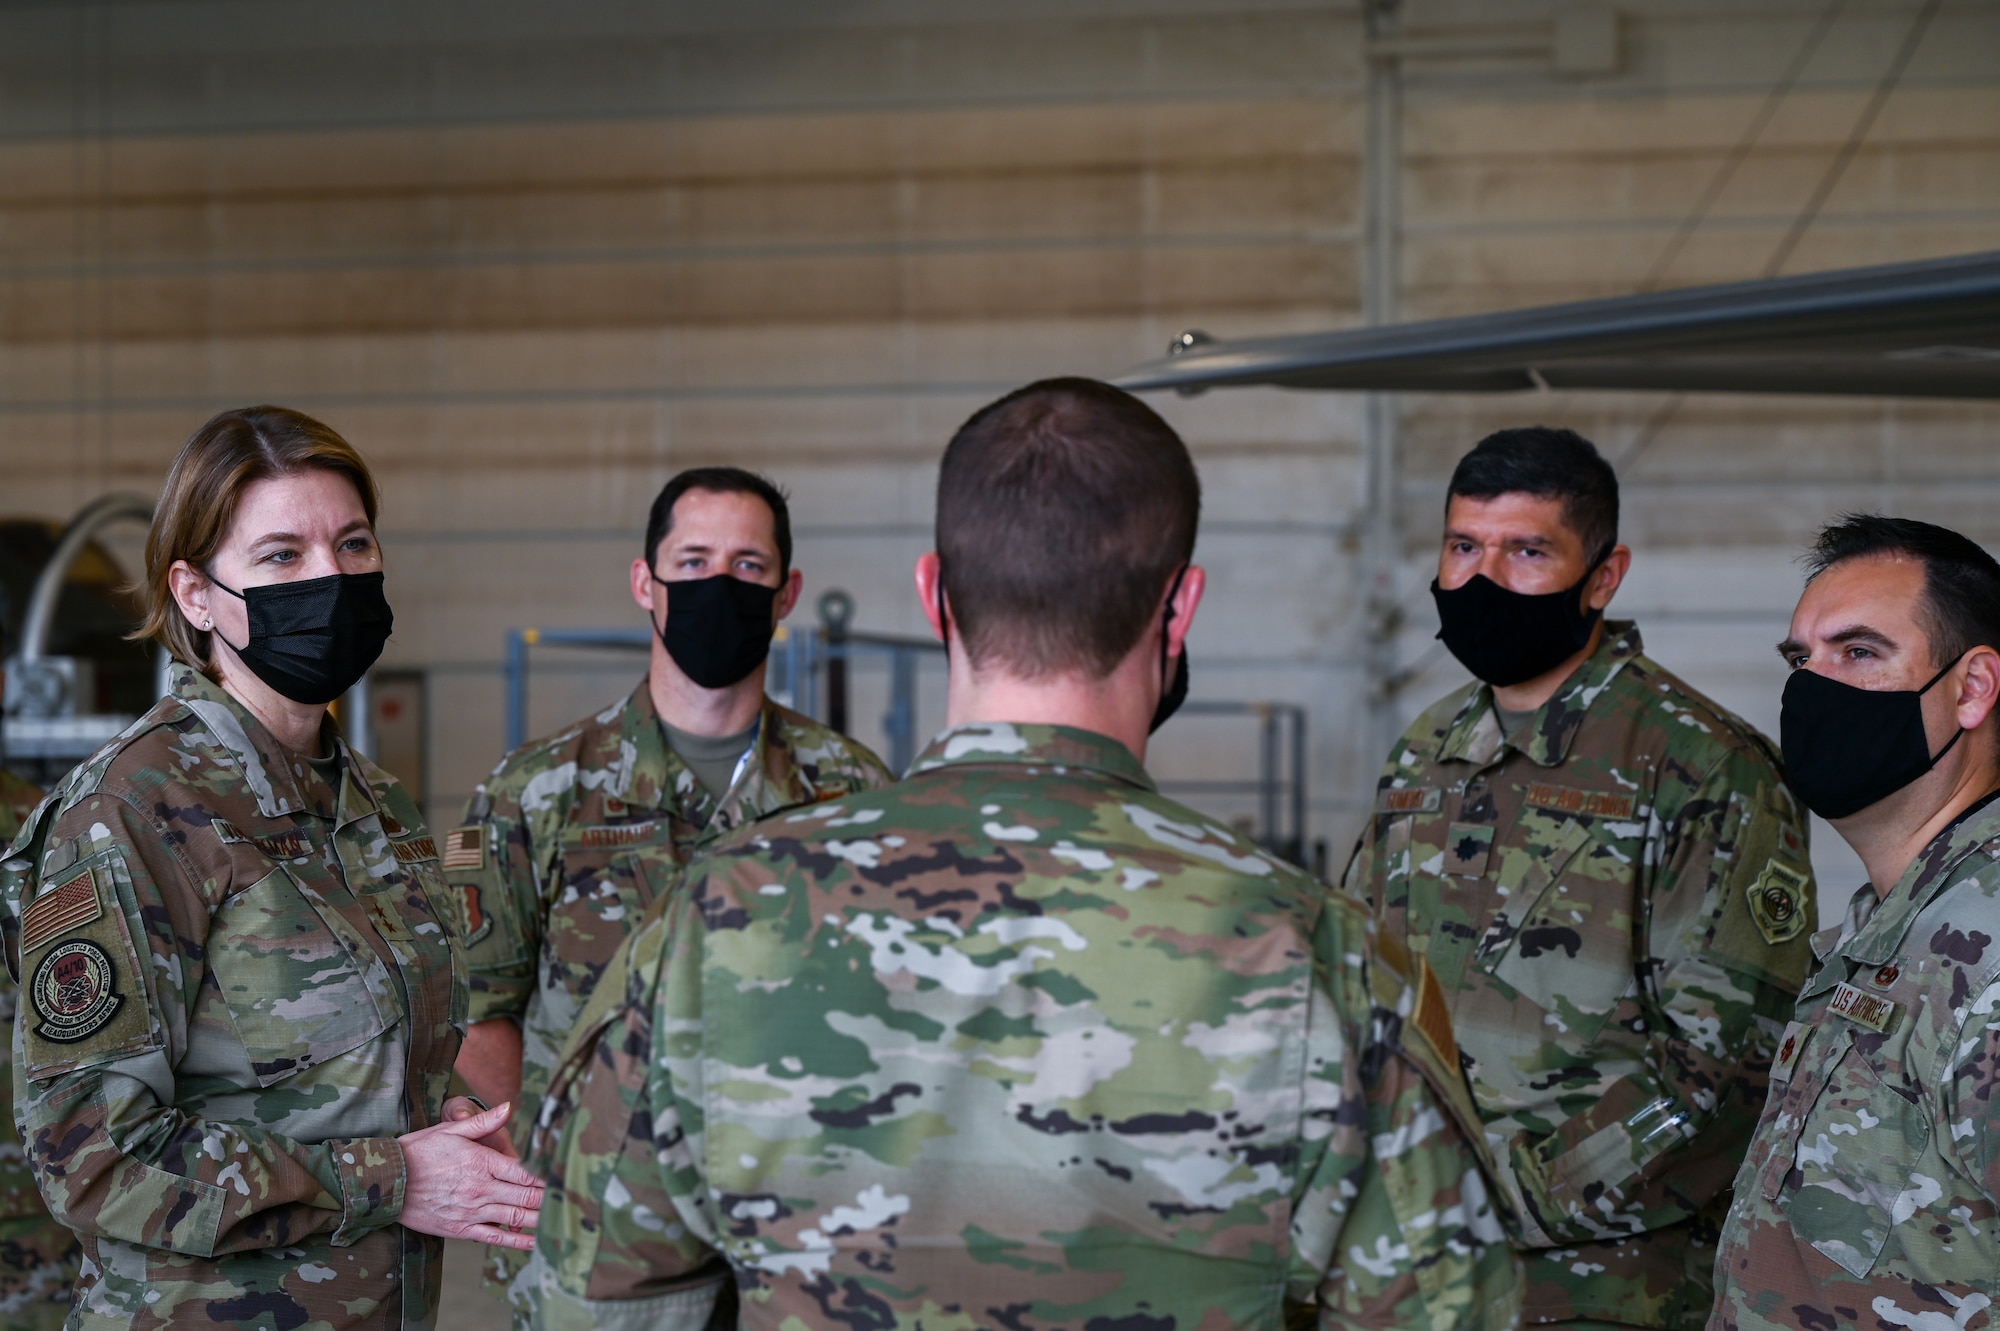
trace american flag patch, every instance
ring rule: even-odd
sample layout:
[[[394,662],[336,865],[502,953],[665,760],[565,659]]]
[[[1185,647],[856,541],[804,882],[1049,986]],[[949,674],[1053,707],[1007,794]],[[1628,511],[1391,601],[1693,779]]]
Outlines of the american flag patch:
[[[441,867],[446,870],[478,870],[484,867],[485,836],[483,824],[472,824],[455,829],[446,835]]]
[[[95,869],[90,869],[36,898],[22,914],[20,948],[24,955],[66,932],[97,919],[102,913],[101,900],[97,890]]]
[[[414,837],[406,840],[391,840],[391,846],[399,863],[408,863],[438,859],[437,849],[434,840],[429,837]]]

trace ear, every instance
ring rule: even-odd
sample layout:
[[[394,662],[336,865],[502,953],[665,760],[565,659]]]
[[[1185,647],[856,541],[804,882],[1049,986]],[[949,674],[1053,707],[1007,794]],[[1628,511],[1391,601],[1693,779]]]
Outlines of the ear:
[[[1631,554],[1629,547],[1620,544],[1615,546],[1593,575],[1586,590],[1585,603],[1590,609],[1601,611],[1606,609],[1617,592],[1630,568]]]
[[[940,588],[941,569],[939,557],[935,552],[927,552],[919,557],[914,568],[914,581],[922,612],[939,641],[949,643],[946,621],[940,616]]]
[[[630,568],[630,589],[634,602],[651,617],[654,610],[654,586],[651,565],[644,558],[635,558]]]
[[[803,585],[802,572],[794,567],[788,574],[779,588],[775,604],[775,623],[788,617],[796,606],[801,594]]]
[[[2000,653],[1986,646],[1972,648],[1966,655],[1956,717],[1959,727],[1969,730],[1977,729],[1993,714],[2000,703]]]
[[[1167,655],[1171,658],[1181,653],[1196,612],[1205,592],[1205,570],[1199,566],[1190,564],[1187,568],[1172,599],[1174,615],[1165,625]]]
[[[185,560],[176,560],[169,568],[169,586],[176,603],[188,623],[199,630],[206,624],[212,624],[212,612],[208,601],[214,587],[211,580]]]

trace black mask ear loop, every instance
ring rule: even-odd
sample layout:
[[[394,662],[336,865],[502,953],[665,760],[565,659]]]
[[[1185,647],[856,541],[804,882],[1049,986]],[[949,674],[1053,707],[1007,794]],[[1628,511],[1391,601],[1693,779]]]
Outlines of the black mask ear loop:
[[[1971,649],[1967,648],[1939,671],[1917,693],[1919,697],[1925,694],[1958,664]],[[1930,764],[1932,768],[1956,745],[1967,731],[1961,726],[1943,748],[1930,758]]]
[[[212,585],[233,596],[247,605],[247,599],[241,592],[221,583],[209,570],[203,569],[204,575],[208,577]],[[218,625],[214,625],[211,618],[212,626],[209,630],[215,637],[231,647],[232,651],[240,655],[248,647],[248,639],[242,648],[230,642],[221,633]]]
[[[1171,686],[1168,669],[1169,657],[1169,639],[1166,630],[1176,615],[1175,600],[1189,566],[1184,564],[1177,573],[1167,595],[1163,619],[1160,657],[1163,695]]]

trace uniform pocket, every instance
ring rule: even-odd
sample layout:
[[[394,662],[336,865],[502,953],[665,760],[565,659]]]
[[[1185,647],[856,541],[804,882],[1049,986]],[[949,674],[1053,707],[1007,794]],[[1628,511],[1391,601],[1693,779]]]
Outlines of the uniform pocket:
[[[249,888],[232,896],[213,914],[208,941],[208,967],[226,1002],[234,1028],[260,1084],[267,1086],[346,1053],[387,1031],[400,1018],[391,975],[356,929],[280,866]]]
[[[1636,993],[1630,890],[1623,876],[1629,873],[1629,857],[1619,863],[1620,880],[1599,879],[1589,872],[1588,856],[1599,853],[1618,855],[1594,843],[1590,829],[1572,821],[1515,874],[1511,863],[1504,866],[1499,880],[1507,895],[1481,948],[1481,964],[1492,977],[1554,1016],[1565,1043],[1587,1045],[1609,1021],[1620,1001]]]
[[[1793,1182],[1784,1206],[1795,1234],[1857,1279],[1867,1275],[1880,1256],[1894,1227],[1906,1222],[1940,1196],[1945,1180],[1931,1179],[1912,1167],[1927,1154],[1932,1128],[1924,1106],[1887,1085],[1857,1042],[1850,1042],[1803,1116],[1786,1161],[1769,1161],[1766,1172],[1790,1163],[1781,1180]]]
[[[648,876],[648,862],[659,861],[664,868],[673,856],[665,822],[638,827],[580,828],[567,836],[559,869],[560,885],[546,925],[543,954],[550,968],[561,973],[564,990],[580,999],[591,988],[626,936],[634,930],[670,871]],[[656,829],[661,844],[649,844],[643,839]]]

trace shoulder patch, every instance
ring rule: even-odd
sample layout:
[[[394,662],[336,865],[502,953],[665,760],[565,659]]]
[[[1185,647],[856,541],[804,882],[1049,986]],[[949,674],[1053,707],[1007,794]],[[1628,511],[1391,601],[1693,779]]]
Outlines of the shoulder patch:
[[[21,921],[20,949],[25,955],[62,934],[96,920],[103,912],[103,898],[95,869],[91,867],[35,898],[22,912]]]
[[[485,829],[483,823],[471,823],[452,830],[445,836],[441,866],[446,870],[481,870],[485,864]]]
[[[1436,787],[1379,790],[1376,802],[1376,814],[1436,813],[1441,805],[1441,790]]]
[[[1751,918],[1766,943],[1775,946],[1798,937],[1808,926],[1805,905],[1808,895],[1808,879],[1806,873],[1786,867],[1774,859],[1767,862],[1759,877],[1747,888],[1746,901]]]
[[[96,942],[77,938],[53,948],[38,964],[28,989],[31,1005],[40,1020],[33,1033],[50,1042],[69,1044],[84,1040],[109,1023],[125,1000],[117,990],[111,957]]]
[[[1633,795],[1587,790],[1538,782],[1528,787],[1524,798],[1527,805],[1552,811],[1589,817],[1602,817],[1617,820],[1629,820],[1635,814],[1636,800]]]

